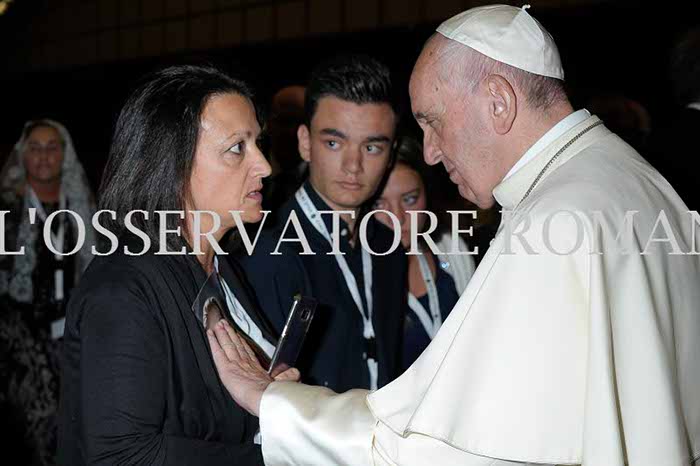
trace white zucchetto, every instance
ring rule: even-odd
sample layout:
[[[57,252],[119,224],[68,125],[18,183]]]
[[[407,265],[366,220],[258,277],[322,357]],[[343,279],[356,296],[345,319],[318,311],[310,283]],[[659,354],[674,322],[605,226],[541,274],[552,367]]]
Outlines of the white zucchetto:
[[[537,20],[528,14],[529,4],[519,8],[507,5],[491,5],[467,10],[445,21],[437,28],[437,32],[447,38],[463,44],[497,61],[531,73],[563,80],[564,74],[558,50],[552,37]]]

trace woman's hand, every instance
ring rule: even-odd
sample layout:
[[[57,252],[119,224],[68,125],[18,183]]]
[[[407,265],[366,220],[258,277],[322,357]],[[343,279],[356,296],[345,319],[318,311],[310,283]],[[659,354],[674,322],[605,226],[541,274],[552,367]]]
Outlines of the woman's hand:
[[[261,398],[265,390],[272,381],[298,381],[300,377],[299,370],[291,368],[273,378],[263,369],[250,346],[236,334],[235,330],[223,318],[215,325],[213,331],[208,329],[207,334],[217,370],[224,385],[236,403],[255,416],[259,416]]]

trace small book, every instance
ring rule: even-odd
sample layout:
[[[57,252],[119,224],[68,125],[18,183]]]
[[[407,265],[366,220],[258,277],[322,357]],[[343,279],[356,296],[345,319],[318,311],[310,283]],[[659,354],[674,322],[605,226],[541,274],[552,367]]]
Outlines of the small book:
[[[245,340],[255,353],[261,365],[264,369],[268,370],[270,366],[270,359],[262,349],[239,327],[231,316],[220,279],[219,274],[214,270],[208,277],[200,289],[193,303],[191,308],[197,319],[201,324],[204,331],[211,329],[223,318],[233,327],[239,336]]]

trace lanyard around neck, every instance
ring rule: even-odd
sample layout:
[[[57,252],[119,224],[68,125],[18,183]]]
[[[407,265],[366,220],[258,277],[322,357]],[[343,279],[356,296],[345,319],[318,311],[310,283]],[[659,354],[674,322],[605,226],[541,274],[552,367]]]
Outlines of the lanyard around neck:
[[[427,259],[424,254],[419,254],[418,259],[422,278],[426,286],[428,297],[430,314],[415,296],[409,292],[408,305],[412,309],[419,319],[429,337],[433,339],[441,326],[442,320],[440,309],[439,298],[435,281],[432,275]]]
[[[340,269],[347,287],[363,320],[363,335],[366,340],[375,339],[375,334],[372,321],[373,309],[372,284],[372,261],[369,252],[362,248],[362,262],[364,289],[367,306],[366,310],[361,297],[357,282],[344,256],[340,254],[333,255]],[[303,185],[295,194],[296,199],[308,220],[332,247],[332,238],[318,210],[311,200]],[[370,374],[370,384],[372,390],[376,389],[378,376],[377,363],[373,358],[368,358],[367,361]]]

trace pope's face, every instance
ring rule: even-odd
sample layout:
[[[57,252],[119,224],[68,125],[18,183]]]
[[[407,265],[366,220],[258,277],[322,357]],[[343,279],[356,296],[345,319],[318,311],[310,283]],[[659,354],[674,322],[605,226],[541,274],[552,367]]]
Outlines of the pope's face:
[[[336,210],[355,210],[375,193],[388,164],[395,130],[395,115],[390,105],[385,103],[357,104],[330,96],[320,98],[309,128],[304,125],[300,126],[298,133],[300,155],[309,162],[310,180],[312,185],[330,207]]]
[[[481,208],[490,208],[494,203],[492,191],[499,181],[493,167],[486,116],[487,104],[478,91],[459,90],[454,86],[444,82],[438,75],[436,66],[426,54],[430,49],[428,45],[419,58],[411,77],[409,89],[413,114],[424,133],[424,156],[426,163],[432,165],[442,162],[452,182],[457,185],[461,196],[476,204]]]
[[[229,211],[242,211],[241,217],[244,222],[255,222],[261,220],[262,179],[270,174],[270,166],[256,144],[257,139],[261,131],[253,105],[247,98],[237,94],[231,93],[211,97],[202,112],[200,127],[190,183],[191,203],[188,207],[192,210],[206,210],[216,212],[221,219],[221,229],[226,230],[235,225]],[[212,226],[209,215],[202,215],[202,232],[210,231]]]

